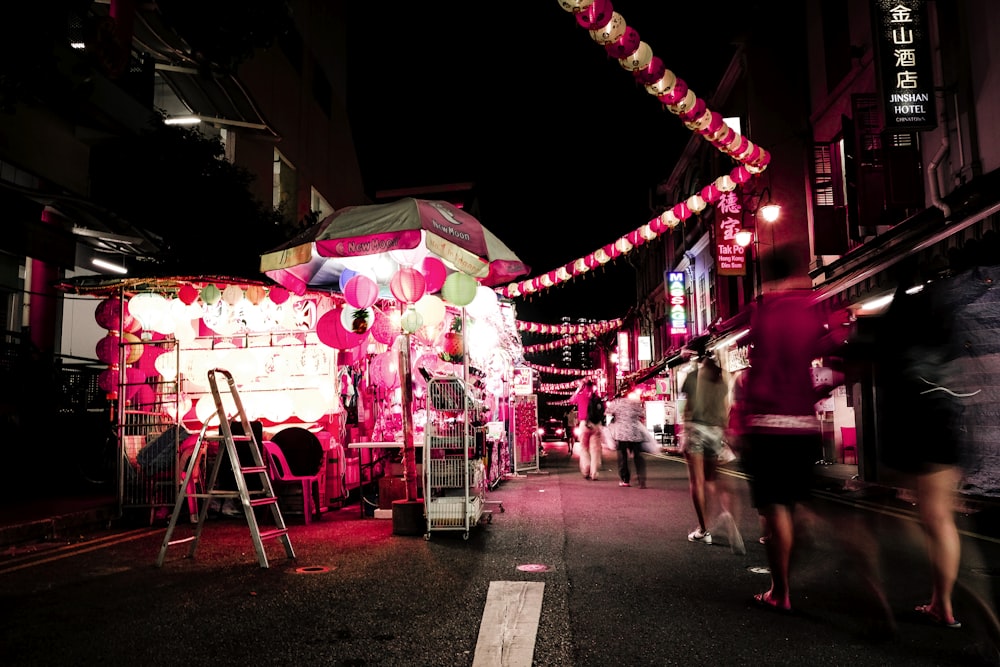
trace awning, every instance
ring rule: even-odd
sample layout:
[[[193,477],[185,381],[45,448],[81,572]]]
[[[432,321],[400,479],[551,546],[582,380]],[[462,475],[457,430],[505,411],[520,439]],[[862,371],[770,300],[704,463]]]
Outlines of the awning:
[[[230,75],[206,75],[193,68],[175,65],[157,64],[155,68],[156,73],[193,114],[205,122],[227,125],[276,134],[267,123],[237,79]]]

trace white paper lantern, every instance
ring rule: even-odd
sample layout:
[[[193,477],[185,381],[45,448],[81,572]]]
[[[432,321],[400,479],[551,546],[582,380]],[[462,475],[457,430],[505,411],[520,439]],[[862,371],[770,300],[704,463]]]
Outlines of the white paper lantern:
[[[602,45],[606,45],[619,39],[625,32],[627,25],[622,15],[617,12],[612,12],[612,16],[606,25],[597,29],[589,31],[591,36],[596,42]]]
[[[640,41],[636,51],[624,58],[618,59],[621,66],[627,70],[634,72],[644,69],[650,65],[653,55],[652,49],[647,43]]]

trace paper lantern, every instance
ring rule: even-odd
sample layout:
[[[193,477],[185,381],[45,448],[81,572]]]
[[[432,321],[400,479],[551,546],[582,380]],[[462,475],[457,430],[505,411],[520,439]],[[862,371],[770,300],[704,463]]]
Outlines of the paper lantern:
[[[425,293],[430,294],[438,292],[441,288],[447,276],[447,268],[441,259],[433,256],[428,256],[423,259],[418,268],[425,278]]]
[[[358,346],[367,336],[359,335],[345,329],[341,322],[343,308],[336,308],[329,311],[318,320],[316,327],[317,336],[322,343],[334,349],[347,350]]]
[[[402,267],[415,267],[429,254],[424,239],[425,232],[421,229],[421,240],[416,247],[405,249],[396,249],[389,251],[389,256]]]
[[[414,304],[414,308],[421,314],[425,327],[432,327],[441,323],[446,313],[446,307],[441,298],[435,295],[426,294]]]
[[[121,347],[118,335],[107,335],[98,342],[96,346],[96,354],[98,359],[103,363],[110,365],[119,364],[119,355]]]
[[[395,324],[393,318],[388,314],[379,310],[375,310],[374,321],[369,329],[373,338],[380,343],[387,345],[391,344],[399,334],[401,330],[397,320]]]
[[[423,316],[412,306],[401,316],[401,326],[404,331],[411,334],[417,331],[423,324]]]
[[[378,386],[385,389],[392,389],[400,385],[400,380],[398,368],[393,351],[387,351],[374,356],[369,369],[372,381]]]
[[[264,299],[266,295],[263,287],[258,285],[250,285],[245,292],[245,297],[251,304],[256,305],[260,304]]]
[[[137,362],[144,352],[144,348],[139,337],[134,334],[126,332],[122,336],[122,342],[125,346],[126,363],[131,364]]]
[[[578,25],[584,29],[591,30],[608,23],[611,18],[613,9],[610,0],[595,0],[590,5],[575,14]]]
[[[442,289],[442,296],[448,302],[456,306],[463,307],[471,303],[475,297],[478,286],[477,281],[469,275],[459,272],[454,272],[446,279]]]
[[[195,302],[199,296],[199,292],[193,285],[186,283],[179,288],[177,295],[178,297],[184,304],[189,305]]]
[[[268,297],[275,305],[280,305],[286,302],[290,297],[289,291],[283,287],[277,286],[269,288]]]
[[[108,394],[117,394],[119,383],[119,371],[116,369],[108,369],[101,372],[98,377],[98,388]]]
[[[100,303],[95,311],[95,319],[100,326],[105,329],[118,331],[121,327],[122,319],[122,302],[120,298],[116,297],[111,297],[104,300]],[[127,316],[129,312],[126,304],[124,312]]]
[[[378,284],[368,276],[361,273],[358,273],[349,280],[343,293],[344,297],[348,304],[357,309],[366,309],[373,305],[377,299],[379,294]]]
[[[560,7],[569,12],[579,12],[590,6],[595,0],[558,0]]]
[[[158,356],[154,363],[154,368],[164,381],[171,382],[175,380],[177,375],[177,356],[173,353],[165,353]]]
[[[389,285],[391,293],[399,301],[407,304],[411,304],[417,301],[424,295],[426,282],[422,273],[415,269],[411,268],[401,268],[392,278]]]
[[[222,293],[216,285],[212,284],[208,284],[200,290],[200,297],[205,304],[210,305],[216,304],[222,298]]]
[[[605,45],[611,44],[621,38],[625,32],[627,27],[623,16],[617,12],[612,12],[610,19],[605,24],[598,24],[596,28],[590,31],[591,37],[600,44]]]
[[[366,334],[370,326],[374,319],[374,313],[372,309],[368,308],[359,308],[347,307],[341,309],[340,314],[341,325],[347,330],[355,334]]]
[[[615,40],[604,45],[609,56],[618,59],[622,59],[638,50],[640,42],[640,38],[638,32],[632,27],[626,26],[619,37]],[[648,65],[648,60],[642,66]],[[638,67],[629,69],[640,69]]]
[[[166,317],[169,307],[165,298],[159,294],[146,292],[134,295],[129,301],[129,312],[140,324],[143,329],[152,330],[157,321],[162,317]]]
[[[490,287],[479,285],[476,290],[476,294],[473,300],[467,307],[468,312],[474,317],[479,318],[486,318],[495,313],[498,309],[498,302],[496,292]]]
[[[342,294],[346,291],[346,287],[348,283],[354,276],[358,275],[358,272],[352,269],[345,267],[342,271],[338,280],[339,288]]]

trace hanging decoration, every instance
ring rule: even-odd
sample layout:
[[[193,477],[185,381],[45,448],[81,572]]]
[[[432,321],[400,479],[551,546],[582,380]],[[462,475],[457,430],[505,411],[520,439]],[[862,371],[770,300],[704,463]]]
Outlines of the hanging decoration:
[[[464,344],[462,332],[462,316],[455,316],[452,320],[450,328],[442,337],[441,349],[439,356],[441,360],[452,363],[461,363],[464,358]]]
[[[330,310],[318,319],[316,326],[316,332],[320,342],[334,349],[347,350],[359,346],[366,336],[349,331],[342,323],[342,316],[348,309],[338,307]]]
[[[356,308],[349,307],[341,309],[340,320],[342,325],[346,330],[356,334],[366,334],[374,317],[373,309],[367,307],[363,308]]]
[[[426,280],[424,276],[416,269],[404,267],[394,274],[389,283],[390,291],[395,298],[402,303],[407,304],[413,304],[424,296]]]
[[[554,325],[516,320],[517,330],[531,333],[556,335],[583,334],[597,336],[620,328],[623,322],[621,318],[586,324],[562,324]]]
[[[446,278],[441,290],[441,293],[444,300],[458,307],[463,307],[471,303],[475,297],[478,284],[475,278],[460,272],[454,272]]]
[[[366,309],[372,306],[379,296],[379,287],[375,280],[368,275],[361,273],[356,273],[347,283],[343,291],[343,295],[348,304],[358,309]]]
[[[419,264],[418,268],[425,278],[425,293],[430,294],[438,292],[442,287],[447,276],[447,269],[443,261],[437,257],[428,254]]]
[[[387,313],[380,309],[374,309],[374,320],[369,330],[373,338],[378,342],[385,345],[390,345],[401,332],[400,319],[398,313]]]

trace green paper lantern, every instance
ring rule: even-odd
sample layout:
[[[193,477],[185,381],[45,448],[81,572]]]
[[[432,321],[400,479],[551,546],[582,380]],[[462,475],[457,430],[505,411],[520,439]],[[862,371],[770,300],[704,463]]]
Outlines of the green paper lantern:
[[[216,285],[212,284],[207,284],[200,292],[200,296],[203,302],[208,305],[213,305],[221,299],[222,293]]]
[[[477,293],[478,283],[474,278],[466,274],[459,272],[454,272],[446,278],[441,290],[442,297],[447,301],[452,304],[459,307],[464,307],[473,301]]]
[[[424,319],[420,312],[411,306],[403,315],[401,319],[401,326],[404,331],[411,334],[417,331],[424,324]]]

